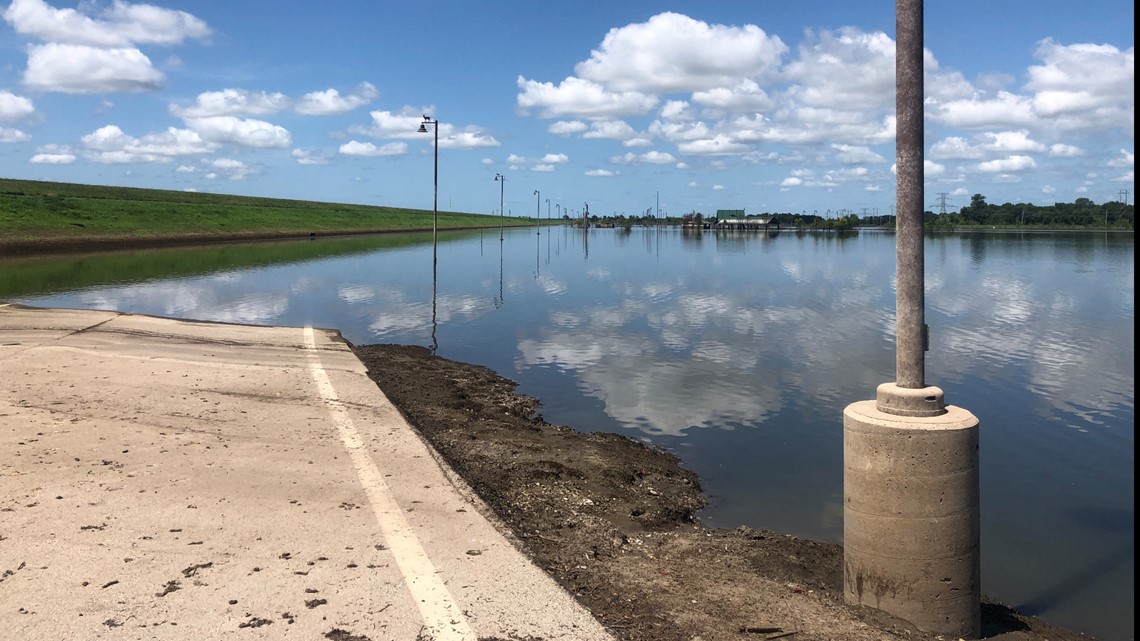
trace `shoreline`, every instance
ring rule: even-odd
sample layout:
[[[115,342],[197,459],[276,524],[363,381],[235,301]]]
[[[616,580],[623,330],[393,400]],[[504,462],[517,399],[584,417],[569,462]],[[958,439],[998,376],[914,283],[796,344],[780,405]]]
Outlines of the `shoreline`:
[[[485,368],[440,358],[419,346],[375,344],[351,347],[372,379],[412,425],[503,522],[521,549],[623,641],[673,641],[792,638],[838,641],[872,639],[937,639],[884,612],[843,603],[843,547],[749,527],[730,529],[703,526],[695,515],[706,502],[698,479],[675,455],[617,434],[583,432],[543,421],[538,401],[515,392],[516,384]],[[982,638],[1006,641],[1076,641],[1089,639],[1020,613],[995,600],[982,597]]]
[[[433,230],[429,227],[415,228],[357,229],[310,231],[267,231],[233,232],[222,234],[172,234],[149,236],[91,236],[20,238],[0,238],[0,256],[31,256],[126,250],[289,240],[322,239],[356,236],[407,233],[425,233]],[[975,232],[992,233],[1094,233],[1135,234],[1133,229],[1054,228],[988,227],[974,227],[926,228],[926,234]],[[471,231],[481,229],[494,229],[494,226],[478,227],[463,226],[439,228],[438,232]],[[787,233],[834,233],[836,230],[826,230],[787,228]],[[894,231],[888,227],[864,227],[848,230],[856,233],[863,231]],[[506,225],[510,227],[532,227],[533,223]],[[565,220],[553,225],[546,223],[545,227],[565,225]]]

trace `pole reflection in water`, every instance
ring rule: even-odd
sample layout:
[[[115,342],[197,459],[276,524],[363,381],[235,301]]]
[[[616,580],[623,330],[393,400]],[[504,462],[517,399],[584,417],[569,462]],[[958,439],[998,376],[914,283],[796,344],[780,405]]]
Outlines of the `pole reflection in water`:
[[[503,244],[501,241],[500,246],[500,257],[499,290],[498,297],[494,302],[495,309],[502,308],[504,304],[503,285]]]
[[[432,322],[431,342],[430,349],[432,354],[435,355],[438,349],[437,332],[437,298],[438,288],[437,265],[437,240],[433,232],[433,259],[432,280],[433,284],[432,291]]]

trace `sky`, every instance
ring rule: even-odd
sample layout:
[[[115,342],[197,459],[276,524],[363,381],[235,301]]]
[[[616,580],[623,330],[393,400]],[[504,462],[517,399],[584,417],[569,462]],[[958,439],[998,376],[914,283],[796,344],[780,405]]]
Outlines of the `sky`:
[[[498,214],[543,217],[565,214],[712,214],[718,211],[891,214],[894,206],[894,2],[837,0],[597,1],[443,1],[434,3],[166,0],[151,4],[114,0],[14,0],[0,7],[0,177],[433,209]],[[925,200],[930,211],[957,211],[981,193],[990,204],[1134,200],[1134,3],[1124,0],[959,1],[925,3]]]

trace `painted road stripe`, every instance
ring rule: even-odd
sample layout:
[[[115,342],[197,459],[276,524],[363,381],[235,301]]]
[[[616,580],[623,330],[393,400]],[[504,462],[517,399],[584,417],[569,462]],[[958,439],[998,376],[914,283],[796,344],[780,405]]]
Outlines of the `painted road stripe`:
[[[348,412],[339,399],[326,371],[321,364],[312,326],[305,326],[304,331],[310,373],[339,433],[341,440],[348,451],[387,546],[394,556],[398,567],[420,611],[429,635],[437,641],[477,641],[461,610],[436,572],[432,563],[408,523],[404,513],[395,500],[375,463],[365,447]]]

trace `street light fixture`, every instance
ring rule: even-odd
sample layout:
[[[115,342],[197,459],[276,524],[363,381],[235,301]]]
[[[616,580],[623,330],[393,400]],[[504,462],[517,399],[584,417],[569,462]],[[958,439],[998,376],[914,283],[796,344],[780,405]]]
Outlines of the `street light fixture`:
[[[426,124],[433,124],[435,138],[434,139],[434,166],[433,201],[433,238],[437,232],[438,222],[438,143],[439,139],[438,134],[438,120],[431,118],[425,114],[418,130],[418,133],[428,133]]]
[[[500,241],[503,241],[504,214],[503,197],[505,186],[505,176],[497,173],[495,176],[494,180],[500,183],[500,209],[499,207],[501,221],[500,234]]]
[[[535,189],[534,194],[536,197],[536,218],[535,222],[536,226],[536,235],[540,235],[541,233],[539,226],[540,213],[541,201],[541,197],[540,190]]]

